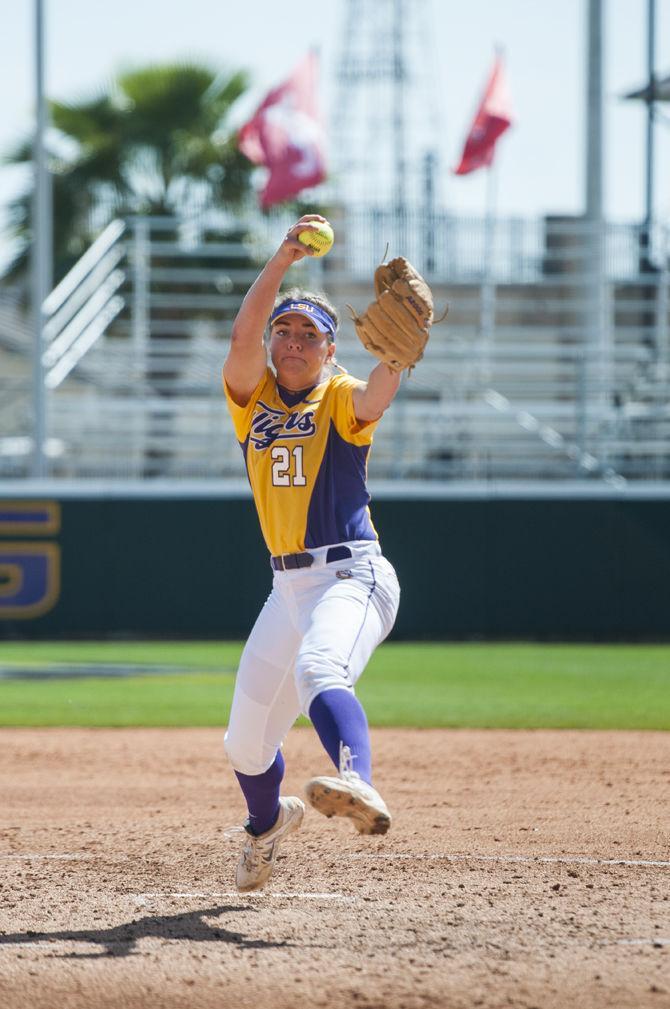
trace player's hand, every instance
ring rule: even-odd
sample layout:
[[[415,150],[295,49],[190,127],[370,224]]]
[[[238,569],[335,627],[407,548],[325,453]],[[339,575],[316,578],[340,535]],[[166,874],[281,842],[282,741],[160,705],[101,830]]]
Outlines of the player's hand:
[[[298,233],[309,230],[318,230],[318,223],[327,223],[325,218],[316,214],[307,214],[302,217],[293,225],[289,229],[276,254],[287,260],[289,266],[305,257],[314,255],[314,251],[298,240]]]

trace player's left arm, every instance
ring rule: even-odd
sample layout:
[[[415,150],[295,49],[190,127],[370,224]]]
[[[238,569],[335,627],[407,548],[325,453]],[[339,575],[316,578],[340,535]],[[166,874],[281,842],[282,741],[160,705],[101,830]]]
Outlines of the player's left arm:
[[[380,362],[370,373],[367,383],[356,388],[353,392],[353,404],[356,420],[363,422],[368,422],[377,420],[381,417],[392,401],[400,385],[401,373],[394,371],[385,364]]]

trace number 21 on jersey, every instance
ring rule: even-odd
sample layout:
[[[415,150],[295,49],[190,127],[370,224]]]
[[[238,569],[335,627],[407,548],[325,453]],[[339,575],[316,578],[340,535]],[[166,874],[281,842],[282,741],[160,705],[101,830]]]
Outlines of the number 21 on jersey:
[[[306,486],[306,480],[303,470],[303,445],[296,445],[291,450],[286,446],[281,445],[273,447],[271,452],[272,466],[272,486]]]

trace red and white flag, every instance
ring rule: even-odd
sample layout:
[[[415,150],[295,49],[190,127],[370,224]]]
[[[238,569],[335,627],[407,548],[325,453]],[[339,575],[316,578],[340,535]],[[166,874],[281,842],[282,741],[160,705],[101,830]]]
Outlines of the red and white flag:
[[[295,196],[304,189],[317,185],[325,179],[324,132],[317,97],[318,75],[318,57],[316,52],[310,52],[288,79],[269,93],[250,121],[241,128],[238,134],[238,148],[255,164],[269,168],[269,176],[261,195],[261,207],[266,208]]]
[[[503,66],[502,57],[497,55],[484,94],[465,143],[460,163],[454,171],[455,175],[464,175],[483,167],[487,167],[492,164],[497,140],[512,124],[511,100]]]

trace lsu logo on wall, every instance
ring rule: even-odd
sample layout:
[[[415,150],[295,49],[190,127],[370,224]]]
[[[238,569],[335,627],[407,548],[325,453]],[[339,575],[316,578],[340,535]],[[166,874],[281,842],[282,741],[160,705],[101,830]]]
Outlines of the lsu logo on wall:
[[[42,538],[56,535],[60,530],[60,505],[55,502],[0,501],[0,620],[32,619],[43,615],[52,609],[60,596],[60,549],[57,543]]]

